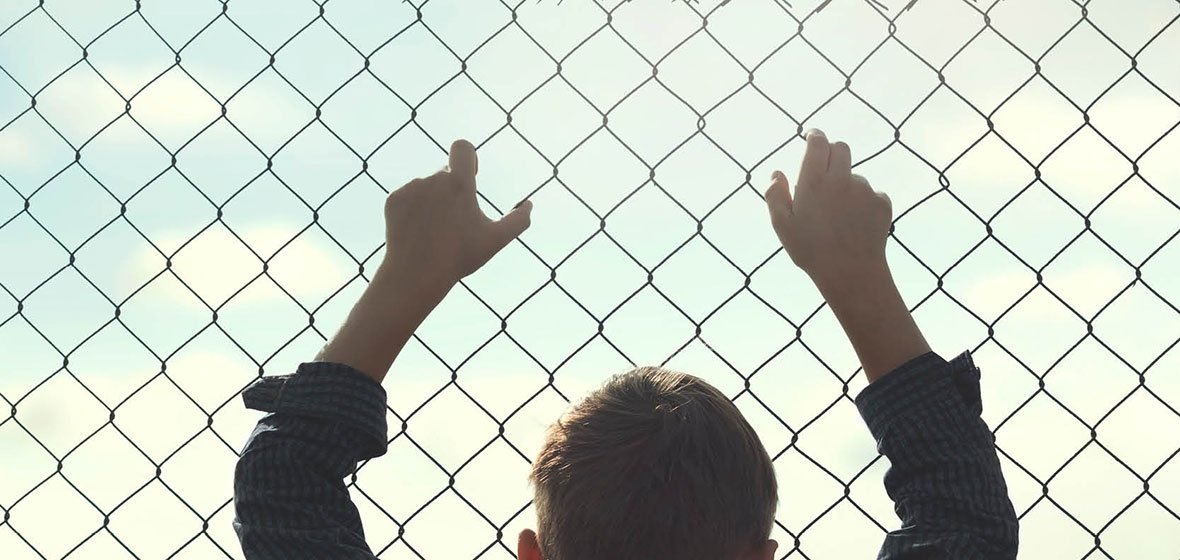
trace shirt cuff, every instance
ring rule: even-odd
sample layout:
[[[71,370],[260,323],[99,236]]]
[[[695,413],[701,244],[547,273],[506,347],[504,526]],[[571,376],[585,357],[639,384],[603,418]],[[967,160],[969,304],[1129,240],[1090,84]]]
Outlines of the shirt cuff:
[[[980,388],[980,370],[974,365],[970,352],[964,351],[949,362],[932,351],[910,360],[866,387],[855,399],[858,410],[874,438],[879,441],[897,424],[912,420],[917,416],[928,414],[936,408],[949,407],[962,411],[968,416],[978,417],[982,411]]]
[[[381,385],[372,378],[345,364],[330,362],[308,362],[300,364],[294,374],[264,377],[255,381],[242,392],[246,408],[274,413],[284,413],[336,422],[356,432],[359,436],[359,450],[365,458],[382,456],[387,450],[386,393]]]

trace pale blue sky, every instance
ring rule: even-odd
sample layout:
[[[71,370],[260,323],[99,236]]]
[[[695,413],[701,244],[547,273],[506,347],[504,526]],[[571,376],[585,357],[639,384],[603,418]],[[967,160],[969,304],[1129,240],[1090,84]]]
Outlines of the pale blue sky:
[[[1083,9],[1068,0],[980,3],[991,23],[965,1],[922,1],[889,24],[906,3],[892,0],[883,15],[863,0],[836,0],[807,18],[819,2],[732,1],[522,2],[516,17],[499,1],[430,0],[417,23],[413,4],[367,0],[312,1],[238,0],[165,2],[98,1],[9,1],[0,9],[0,309],[0,394],[19,411],[0,420],[0,445],[11,459],[0,464],[0,503],[12,516],[0,529],[4,558],[36,558],[13,528],[49,557],[98,558],[132,557],[100,526],[109,511],[112,531],[138,557],[239,557],[228,502],[234,456],[258,416],[234,395],[260,373],[283,374],[312,357],[345,316],[380,254],[384,192],[442,167],[450,140],[464,136],[479,147],[484,208],[494,217],[528,195],[535,203],[532,229],[446,299],[395,364],[386,384],[395,413],[410,414],[408,436],[451,471],[496,436],[497,423],[541,391],[505,424],[507,438],[528,458],[565,402],[635,364],[661,364],[702,376],[734,396],[752,371],[751,389],[789,428],[746,393],[736,400],[776,459],[783,491],[779,519],[809,558],[870,558],[896,519],[879,481],[886,467],[839,381],[853,397],[864,386],[853,351],[812,285],[777,247],[760,196],[774,168],[794,176],[801,151],[798,128],[820,127],[852,145],[859,172],[892,197],[897,223],[889,258],[906,299],[936,350],[947,358],[970,348],[983,371],[984,419],[995,428],[1027,558],[1164,558],[1179,546],[1173,512],[1180,504],[1180,464],[1165,462],[1180,445],[1180,417],[1137,384],[1180,404],[1180,311],[1159,297],[1180,303],[1180,240],[1159,247],[1180,229],[1180,68],[1180,7],[1167,0],[1093,0]],[[495,528],[445,488],[447,475],[403,435],[360,471],[359,486],[400,522],[437,494],[381,557],[471,558],[495,542]],[[456,475],[456,489],[509,535],[534,522],[526,482],[527,460],[500,439]],[[375,551],[395,540],[398,527],[355,491]],[[804,453],[845,481],[872,463],[853,485],[851,497],[875,522],[843,499],[843,486],[804,457]],[[1098,421],[1098,441],[1151,483],[1151,496],[1141,496],[1143,483],[1089,439]],[[1102,530],[1103,551],[1095,551],[1088,531]],[[775,535],[789,552],[793,538],[780,528]],[[483,558],[509,557],[497,544]]]

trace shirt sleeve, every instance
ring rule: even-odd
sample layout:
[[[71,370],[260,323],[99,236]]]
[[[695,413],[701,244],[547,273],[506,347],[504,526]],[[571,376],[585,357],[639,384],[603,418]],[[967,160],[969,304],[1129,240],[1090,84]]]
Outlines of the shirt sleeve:
[[[1018,551],[1018,521],[1008,494],[994,444],[994,436],[981,417],[980,372],[967,351],[948,362],[933,352],[914,358],[868,386],[854,400],[880,451],[892,463],[883,480],[903,526],[887,534],[877,560],[960,559],[1015,559]]]
[[[242,392],[246,408],[267,412],[252,431],[236,464],[234,480],[234,528],[247,559],[376,559],[366,543],[360,517],[342,480],[354,472],[358,461],[383,455],[387,451],[386,393],[379,383],[347,365],[327,362],[301,363],[295,374],[260,378]]]

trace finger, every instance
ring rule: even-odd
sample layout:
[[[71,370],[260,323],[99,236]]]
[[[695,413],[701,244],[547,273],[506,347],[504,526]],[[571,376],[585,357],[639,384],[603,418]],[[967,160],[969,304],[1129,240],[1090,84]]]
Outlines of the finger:
[[[888,194],[884,192],[875,191],[876,196],[883,200],[885,209],[892,219],[892,203],[890,198]]]
[[[807,132],[806,137],[807,144],[799,176],[799,186],[815,186],[827,171],[830,157],[830,146],[826,137],[823,132],[817,129],[812,129]]]
[[[474,189],[476,175],[478,171],[478,160],[474,146],[466,140],[455,140],[451,146],[449,154],[449,173],[458,180],[459,184]]]
[[[526,200],[520,203],[511,211],[493,223],[493,233],[492,240],[494,244],[494,250],[496,253],[525,231],[531,225],[531,213],[533,206],[532,201]]]
[[[765,196],[766,202],[772,214],[780,211],[785,212],[789,215],[793,214],[793,208],[794,204],[790,189],[789,183],[785,175],[780,171],[777,170],[772,173],[772,183],[766,191]]]
[[[772,226],[781,239],[793,217],[794,203],[790,190],[789,184],[784,174],[780,171],[775,171],[772,175],[772,182],[765,195]]]
[[[829,173],[837,174],[841,176],[848,176],[851,172],[851,158],[850,147],[844,142],[841,141],[831,144],[830,151],[830,156],[828,169]]]
[[[858,174],[851,174],[851,172],[848,176],[850,180],[849,183],[858,187],[869,191],[873,190],[869,181],[864,177]]]

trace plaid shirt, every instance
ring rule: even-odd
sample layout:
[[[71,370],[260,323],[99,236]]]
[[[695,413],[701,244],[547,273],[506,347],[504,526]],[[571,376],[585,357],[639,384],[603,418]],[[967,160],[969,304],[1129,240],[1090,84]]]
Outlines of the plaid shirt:
[[[326,362],[302,363],[294,374],[261,378],[243,392],[246,407],[266,412],[248,439],[235,469],[234,500],[236,514],[233,525],[248,559],[375,559],[365,540],[361,520],[342,479],[354,473],[358,461],[383,455],[387,450],[386,393],[379,383],[346,365]],[[948,362],[933,352],[914,358],[867,387],[854,400],[880,451],[892,463],[883,481],[903,526],[887,534],[877,559],[1015,559],[1018,545],[1018,525],[995,450],[993,434],[981,418],[980,373],[966,351]]]

